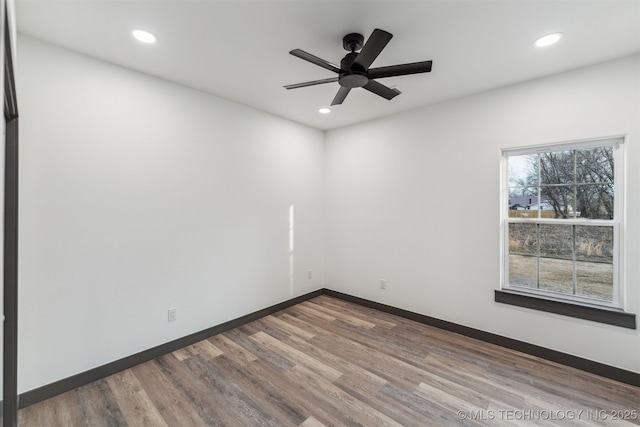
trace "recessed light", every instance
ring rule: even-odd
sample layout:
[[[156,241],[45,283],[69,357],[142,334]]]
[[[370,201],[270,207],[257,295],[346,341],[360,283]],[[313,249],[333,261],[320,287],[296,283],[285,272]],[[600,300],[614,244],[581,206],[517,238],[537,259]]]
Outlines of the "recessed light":
[[[149,32],[144,30],[138,29],[132,31],[132,35],[138,40],[141,42],[149,44],[155,43],[157,40],[156,36]]]
[[[327,107],[321,107],[323,108],[319,108],[318,111],[321,114],[329,114],[331,111],[331,109]]]
[[[548,34],[539,38],[535,40],[534,45],[538,47],[544,47],[552,45],[556,43],[562,38],[563,34],[561,33],[551,33],[553,34]]]

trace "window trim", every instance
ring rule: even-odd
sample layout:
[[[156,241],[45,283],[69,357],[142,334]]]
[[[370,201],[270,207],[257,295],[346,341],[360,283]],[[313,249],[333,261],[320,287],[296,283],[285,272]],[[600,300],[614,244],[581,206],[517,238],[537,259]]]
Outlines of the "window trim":
[[[625,296],[624,258],[625,210],[624,169],[626,156],[625,135],[616,135],[597,138],[503,149],[501,150],[500,209],[501,226],[500,230],[500,289],[495,291],[495,301],[564,315],[602,322],[635,329],[635,315],[625,311],[626,300]],[[549,292],[539,292],[521,287],[508,284],[508,228],[510,223],[585,225],[594,226],[609,226],[613,228],[614,237],[613,272],[614,289],[611,302],[566,294]],[[512,156],[569,150],[596,148],[605,146],[614,146],[615,177],[614,220],[583,219],[579,218],[567,219],[535,218],[508,218],[508,157]]]

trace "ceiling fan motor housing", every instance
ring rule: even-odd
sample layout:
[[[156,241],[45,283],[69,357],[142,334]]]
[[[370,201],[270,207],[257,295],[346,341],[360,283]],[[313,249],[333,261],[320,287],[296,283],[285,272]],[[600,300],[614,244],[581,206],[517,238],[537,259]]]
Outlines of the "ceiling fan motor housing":
[[[352,67],[354,62],[358,55],[356,52],[350,52],[341,61],[341,69],[347,71],[339,75],[339,83],[342,87],[353,88],[362,87],[367,84],[369,80],[364,70],[354,70]]]

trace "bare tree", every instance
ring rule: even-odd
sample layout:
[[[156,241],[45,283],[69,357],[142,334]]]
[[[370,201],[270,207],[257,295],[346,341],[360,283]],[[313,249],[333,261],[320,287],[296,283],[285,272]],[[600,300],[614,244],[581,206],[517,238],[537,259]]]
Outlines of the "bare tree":
[[[572,216],[574,211],[579,212],[581,217],[594,219],[599,218],[612,218],[614,207],[614,163],[612,147],[600,147],[592,149],[542,153],[532,162],[529,177],[521,184],[530,188],[536,184],[539,185],[540,194],[551,206],[557,218],[566,218]]]
[[[576,151],[576,181],[579,185],[576,188],[576,198],[583,217],[590,218],[613,218],[614,210],[614,170],[613,147],[601,147],[590,150],[584,150]]]

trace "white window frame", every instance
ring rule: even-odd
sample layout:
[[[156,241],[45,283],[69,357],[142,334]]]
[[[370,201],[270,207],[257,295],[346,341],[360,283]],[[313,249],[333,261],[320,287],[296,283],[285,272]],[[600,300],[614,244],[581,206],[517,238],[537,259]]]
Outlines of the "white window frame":
[[[563,302],[575,303],[624,310],[625,306],[625,282],[623,273],[624,235],[624,210],[625,196],[624,185],[625,147],[624,140],[624,135],[599,138],[505,149],[501,149],[501,235],[501,289],[525,295]],[[513,156],[570,150],[595,148],[606,146],[614,147],[614,217],[610,220],[575,218],[562,219],[548,218],[519,218],[509,217],[508,157]],[[524,224],[550,224],[604,226],[613,228],[613,289],[611,302],[599,299],[531,288],[523,286],[509,284],[509,227],[511,223]]]

